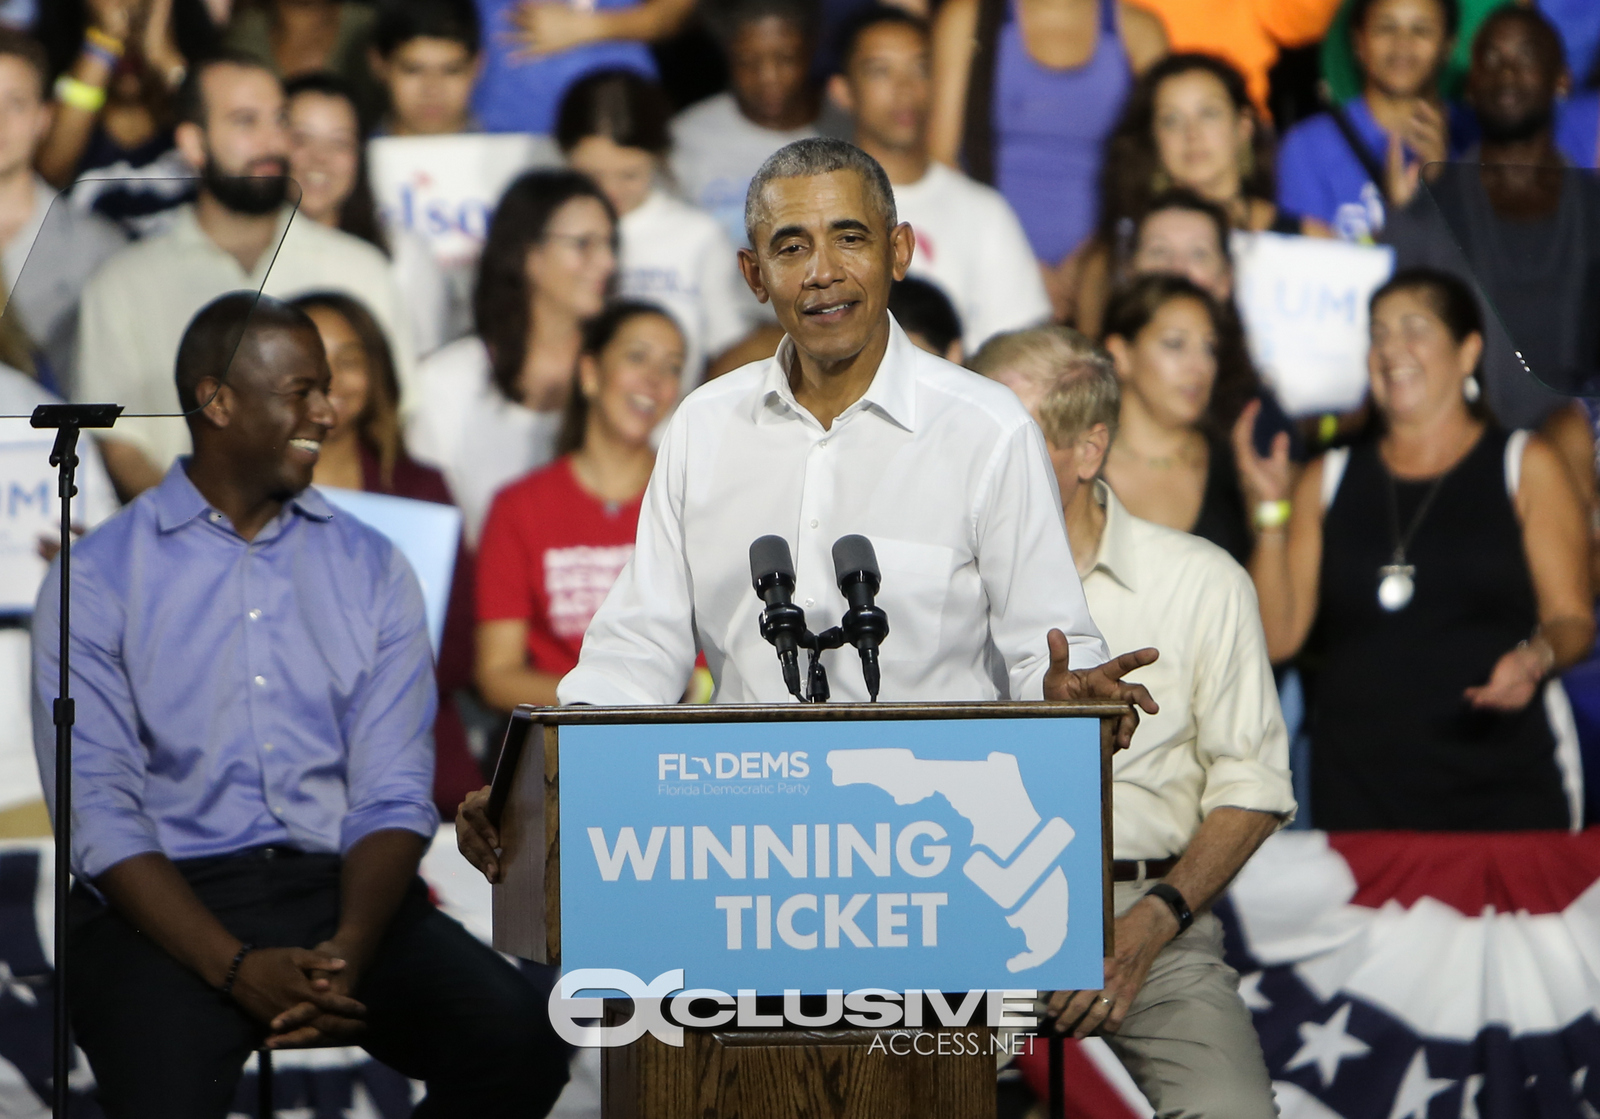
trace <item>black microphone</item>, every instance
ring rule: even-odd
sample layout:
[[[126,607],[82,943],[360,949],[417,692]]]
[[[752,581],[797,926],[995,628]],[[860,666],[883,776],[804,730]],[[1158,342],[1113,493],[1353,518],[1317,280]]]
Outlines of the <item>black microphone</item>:
[[[875,605],[874,598],[881,585],[881,577],[873,545],[865,536],[853,534],[839,538],[833,546],[832,553],[838,587],[849,606],[839,624],[847,640],[857,648],[862,662],[864,679],[870,698],[876,702],[880,685],[878,646],[890,631],[886,612]]]
[[[760,619],[760,635],[776,648],[786,687],[798,699],[805,700],[801,688],[798,660],[799,639],[807,632],[804,611],[791,601],[795,585],[795,574],[790,548],[782,536],[766,535],[755,540],[750,547],[750,567],[753,587],[766,606]]]

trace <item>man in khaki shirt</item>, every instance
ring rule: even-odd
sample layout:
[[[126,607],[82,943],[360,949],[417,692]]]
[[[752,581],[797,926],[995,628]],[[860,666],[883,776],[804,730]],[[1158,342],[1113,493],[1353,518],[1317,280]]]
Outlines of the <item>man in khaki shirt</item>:
[[[1091,612],[1112,651],[1156,645],[1161,659],[1131,675],[1161,699],[1161,711],[1143,720],[1129,747],[1113,762],[1116,940],[1102,991],[1057,992],[1048,1003],[1060,1026],[1080,1037],[1100,1031],[1159,1114],[1244,1119],[1275,1117],[1271,1083],[1248,1012],[1237,992],[1238,975],[1222,961],[1222,929],[1208,907],[1260,845],[1296,809],[1287,768],[1287,741],[1250,576],[1221,549],[1205,540],[1131,516],[1099,476],[1117,421],[1121,391],[1110,359],[1075,331],[1051,327],[997,336],[973,359],[976,370],[1013,388],[1044,430],[1061,493],[1073,554]]]

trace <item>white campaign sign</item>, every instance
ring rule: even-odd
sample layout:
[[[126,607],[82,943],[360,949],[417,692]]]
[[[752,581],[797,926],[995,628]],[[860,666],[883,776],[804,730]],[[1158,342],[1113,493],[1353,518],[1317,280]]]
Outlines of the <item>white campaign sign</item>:
[[[521,173],[533,167],[562,165],[558,149],[548,137],[525,134],[460,134],[444,136],[374,138],[368,145],[369,170],[377,202],[389,227],[410,229],[429,241],[440,264],[447,270],[470,270],[480,254],[492,213],[506,187]]]
[[[59,504],[56,494],[57,470],[48,463],[54,436],[40,440],[0,443],[0,614],[31,613],[47,564],[38,552],[40,537],[55,538],[59,531]]]
[[[1292,416],[1351,410],[1360,404],[1367,390],[1368,303],[1371,293],[1393,273],[1393,250],[1385,246],[1363,246],[1335,240],[1269,233],[1234,233],[1233,238],[1237,302],[1246,327],[1253,359],[1285,410]]]

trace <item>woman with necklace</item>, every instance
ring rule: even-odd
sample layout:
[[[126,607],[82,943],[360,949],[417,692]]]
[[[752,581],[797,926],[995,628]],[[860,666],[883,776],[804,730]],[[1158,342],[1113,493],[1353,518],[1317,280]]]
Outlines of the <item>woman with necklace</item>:
[[[477,599],[477,681],[485,702],[505,712],[522,703],[554,705],[558,681],[576,665],[587,625],[633,551],[643,494],[655,461],[650,435],[676,403],[686,347],[681,331],[668,313],[649,303],[618,302],[594,319],[586,329],[577,387],[566,408],[554,462],[505,488],[496,498],[487,519],[480,548]]]
[[[1242,414],[1233,443],[1262,527],[1251,565],[1270,653],[1276,662],[1293,657],[1311,637],[1316,667],[1310,706],[1313,822],[1323,829],[1509,830],[1573,827],[1550,711],[1560,711],[1565,695],[1545,681],[1586,655],[1594,638],[1585,518],[1575,489],[1558,455],[1541,436],[1498,428],[1477,403],[1484,327],[1470,289],[1448,274],[1423,268],[1400,271],[1372,296],[1369,377],[1377,430],[1353,447],[1326,453],[1291,487],[1284,455],[1257,456],[1244,431],[1254,409]]]
[[[1219,362],[1219,351],[1229,326],[1214,299],[1186,277],[1159,273],[1136,278],[1116,296],[1109,309],[1104,344],[1114,359],[1123,390],[1118,434],[1110,449],[1104,476],[1121,501],[1135,516],[1200,536],[1217,544],[1244,565],[1254,543],[1227,433],[1234,417],[1217,413],[1220,404],[1253,396],[1249,385],[1241,395],[1237,382],[1252,375],[1246,362]]]

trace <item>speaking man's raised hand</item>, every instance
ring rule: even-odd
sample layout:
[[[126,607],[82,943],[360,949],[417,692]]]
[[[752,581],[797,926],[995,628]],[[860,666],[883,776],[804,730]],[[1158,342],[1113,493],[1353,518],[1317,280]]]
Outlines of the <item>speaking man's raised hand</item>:
[[[1113,749],[1120,750],[1128,747],[1139,722],[1139,708],[1150,714],[1158,713],[1159,708],[1147,689],[1141,684],[1122,682],[1127,673],[1157,661],[1159,654],[1155,648],[1145,648],[1120,655],[1092,669],[1074,670],[1069,667],[1069,644],[1066,636],[1060,629],[1051,629],[1047,636],[1051,663],[1044,680],[1044,699],[1061,702],[1108,699],[1131,705],[1117,721]]]

